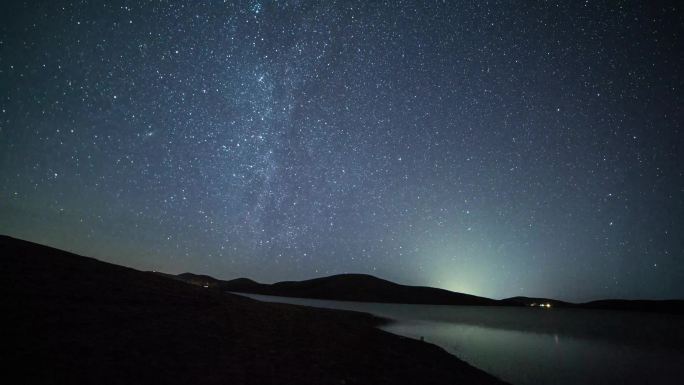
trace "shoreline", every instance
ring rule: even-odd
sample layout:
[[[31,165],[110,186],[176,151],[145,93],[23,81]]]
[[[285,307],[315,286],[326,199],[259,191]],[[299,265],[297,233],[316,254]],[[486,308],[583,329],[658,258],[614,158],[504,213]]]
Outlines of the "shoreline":
[[[395,335],[378,328],[390,320],[364,313],[338,310],[309,308],[295,305],[266,303],[103,262],[3,236],[0,240],[0,275],[7,298],[7,319],[14,338],[6,347],[11,352],[9,377],[23,383],[89,383],[118,384],[128,383],[207,384],[231,383],[240,384],[449,384],[458,383],[505,384],[500,380],[468,364],[435,345]],[[32,370],[20,371],[28,365]]]

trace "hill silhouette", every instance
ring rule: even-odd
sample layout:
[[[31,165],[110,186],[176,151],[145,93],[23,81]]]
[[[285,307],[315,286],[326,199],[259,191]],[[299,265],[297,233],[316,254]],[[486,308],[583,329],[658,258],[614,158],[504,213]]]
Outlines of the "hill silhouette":
[[[583,303],[579,305],[584,308],[595,309],[604,309],[628,311],[650,312],[659,313],[680,314],[684,314],[684,300],[634,300],[612,299],[607,299],[605,300],[600,300]]]
[[[514,306],[539,306],[543,305],[548,304],[553,307],[573,307],[578,305],[572,303],[548,298],[518,296],[504,299],[500,301],[500,304]]]
[[[499,302],[492,299],[454,292],[430,287],[402,285],[367,274],[340,274],[331,276],[301,281],[287,281],[270,284],[262,284],[246,278],[241,278],[218,283],[221,288],[228,291],[280,296],[349,301],[418,304],[459,305],[495,305]]]
[[[548,304],[553,308],[577,308],[679,314],[684,314],[684,300],[617,300],[611,299],[594,301],[585,303],[575,303],[548,298],[519,296],[498,300],[429,287],[402,285],[367,274],[342,274],[300,281],[285,281],[272,284],[263,284],[247,278],[241,278],[230,280],[220,280],[207,276],[184,273],[175,277],[191,283],[216,287],[222,290],[234,292],[289,297],[366,302],[417,304],[487,306],[538,306]]]
[[[11,338],[2,339],[5,355],[3,377],[8,383],[39,384],[49,383],[100,384],[158,383],[167,384],[442,384],[465,383],[502,384],[497,379],[463,362],[434,345],[389,334],[376,328],[384,320],[362,313],[317,309],[290,305],[265,303],[226,293],[219,288],[187,283],[159,274],[142,272],[24,241],[0,236],[0,288],[3,294],[4,331],[11,333]]]

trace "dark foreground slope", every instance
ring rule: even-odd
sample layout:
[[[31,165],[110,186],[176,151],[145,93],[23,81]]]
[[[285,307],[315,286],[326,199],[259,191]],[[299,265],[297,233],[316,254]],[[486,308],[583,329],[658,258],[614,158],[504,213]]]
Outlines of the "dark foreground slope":
[[[491,376],[468,365],[433,345],[395,336],[374,328],[381,320],[359,313],[312,309],[288,305],[263,303],[186,283],[157,274],[141,272],[7,237],[0,237],[0,276],[4,322],[3,359],[6,369],[2,375],[12,383],[171,384],[437,384],[501,383]]]
[[[212,282],[208,285],[216,285],[222,289],[228,291],[280,296],[350,301],[415,304],[458,305],[494,305],[498,302],[492,299],[454,292],[442,289],[427,287],[402,285],[366,274],[341,274],[331,276],[301,281],[289,281],[270,284],[263,284],[244,278],[227,281]],[[193,276],[186,273],[177,276],[188,281],[202,282],[200,276]]]

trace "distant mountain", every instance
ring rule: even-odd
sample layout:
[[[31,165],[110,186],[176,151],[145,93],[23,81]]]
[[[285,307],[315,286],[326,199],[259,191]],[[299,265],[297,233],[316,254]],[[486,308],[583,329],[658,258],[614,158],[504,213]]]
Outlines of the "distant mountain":
[[[263,284],[247,278],[241,278],[225,281],[208,276],[184,273],[175,277],[197,285],[215,287],[227,291],[276,296],[366,302],[420,304],[445,305],[508,306],[554,308],[575,308],[617,310],[678,314],[684,314],[684,300],[651,301],[643,300],[602,300],[579,304],[548,298],[519,296],[498,300],[455,292],[431,287],[402,285],[367,274],[342,274],[301,281],[285,281],[272,284]]]
[[[530,297],[518,296],[504,299],[499,301],[499,304],[504,305],[515,306],[548,307],[566,307],[575,306],[575,304],[558,300],[546,298]]]
[[[684,314],[684,300],[623,300],[610,299],[606,300],[599,300],[576,305],[583,308],[594,309],[619,310],[660,313],[679,314]]]
[[[418,304],[455,305],[496,305],[499,301],[483,297],[453,292],[442,289],[428,287],[403,285],[365,274],[342,274],[301,281],[288,281],[271,284],[262,284],[246,278],[241,278],[228,281],[221,281],[217,285],[222,289],[228,291],[280,296],[349,301]],[[192,281],[196,281],[195,276],[191,276],[186,273],[178,277]]]
[[[262,286],[268,286],[259,283],[253,280],[246,278],[240,278],[227,281],[222,281],[221,288],[228,291],[247,292],[254,290]]]
[[[211,287],[218,286],[222,281],[207,275],[200,275],[189,273],[183,273],[176,276],[175,277],[181,280],[200,286],[207,287]]]
[[[644,312],[678,314],[684,314],[684,300],[617,300],[613,299],[592,301],[585,303],[575,303],[567,302],[546,298],[522,297],[513,297],[499,301],[501,305],[543,307],[549,307],[554,308],[563,307],[568,308],[591,309]]]

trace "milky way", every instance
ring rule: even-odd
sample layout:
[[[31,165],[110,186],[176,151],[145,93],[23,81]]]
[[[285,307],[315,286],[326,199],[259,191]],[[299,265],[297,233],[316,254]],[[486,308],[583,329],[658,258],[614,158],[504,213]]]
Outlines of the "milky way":
[[[682,151],[682,7],[635,3],[545,2],[525,7],[516,2],[336,2],[276,1],[14,2],[5,6],[0,20],[0,232],[138,268],[176,272],[189,271],[227,278],[246,276],[267,282],[347,272],[367,273],[404,283],[437,286],[486,296],[541,295],[577,300],[607,297],[684,298],[684,183]]]

